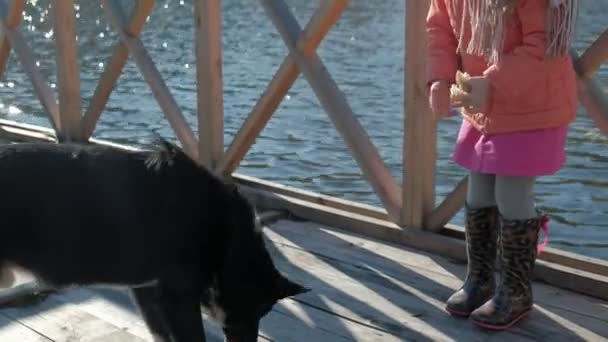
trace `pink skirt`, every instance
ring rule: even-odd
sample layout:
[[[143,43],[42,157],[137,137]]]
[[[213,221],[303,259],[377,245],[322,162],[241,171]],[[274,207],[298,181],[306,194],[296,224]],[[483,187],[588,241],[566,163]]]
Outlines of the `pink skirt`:
[[[472,126],[467,120],[463,120],[458,136],[452,160],[459,165],[471,171],[481,173],[512,176],[541,176],[554,174],[564,165],[566,158],[565,148],[567,139],[568,125],[552,129],[489,135],[484,135]]]

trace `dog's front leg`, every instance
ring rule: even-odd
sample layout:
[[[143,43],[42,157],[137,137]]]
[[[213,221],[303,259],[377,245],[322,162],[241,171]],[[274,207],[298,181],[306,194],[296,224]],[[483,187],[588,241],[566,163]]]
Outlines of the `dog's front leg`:
[[[152,336],[154,342],[175,342],[171,337],[171,332],[169,328],[168,318],[165,315],[165,311],[161,305],[160,296],[161,291],[160,286],[156,285],[136,288],[131,289],[147,327]]]
[[[195,294],[196,292],[182,289],[178,289],[174,287],[163,286],[161,292],[161,305],[163,308],[165,316],[168,318],[169,329],[174,339],[173,342],[206,342],[199,297]]]

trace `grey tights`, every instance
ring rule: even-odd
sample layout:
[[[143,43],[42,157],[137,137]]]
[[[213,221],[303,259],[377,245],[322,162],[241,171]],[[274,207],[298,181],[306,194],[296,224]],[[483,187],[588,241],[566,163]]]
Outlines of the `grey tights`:
[[[535,181],[535,177],[521,177],[486,174],[471,172],[469,176],[469,182],[467,196],[467,204],[472,208],[482,208],[492,206],[498,206],[498,210],[506,219],[521,220],[532,218],[537,216],[534,201],[534,195],[533,190]]]

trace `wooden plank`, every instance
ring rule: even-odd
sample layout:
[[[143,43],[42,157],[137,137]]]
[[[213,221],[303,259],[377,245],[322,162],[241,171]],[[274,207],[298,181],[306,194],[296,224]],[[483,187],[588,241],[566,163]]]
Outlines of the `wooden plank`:
[[[199,143],[198,148],[200,162],[210,168],[216,168],[223,155],[224,149],[224,141],[223,137],[224,131],[222,64],[222,53],[221,24],[222,20],[221,7],[221,0],[194,0],[195,48],[197,71],[197,102]]]
[[[425,217],[424,222],[424,227],[431,231],[437,232],[444,229],[444,228],[448,223],[465,204],[468,184],[468,176],[466,176],[460,181],[459,181],[452,191],[448,194],[440,205]]]
[[[383,220],[388,220],[388,216],[386,209],[357,202],[355,202],[332,196],[326,195],[289,186],[242,174],[235,174],[231,177],[239,184],[248,186],[274,193],[284,195],[309,202],[366,216]]]
[[[394,277],[407,277],[408,271],[440,283],[456,287],[464,278],[466,271],[466,263],[448,259],[395,244],[378,241],[337,229],[320,225],[312,222],[298,222],[282,220],[269,225],[269,229],[265,230],[267,236],[275,242],[287,246],[304,250],[314,254],[324,256],[361,267],[375,269],[380,269]],[[544,306],[553,307],[563,310],[570,310],[580,316],[590,316],[608,322],[608,307],[601,306],[608,303],[547,285],[542,283],[534,283],[536,301]],[[559,297],[560,301],[555,301],[555,297]]]
[[[61,125],[59,117],[59,108],[55,98],[54,92],[50,86],[48,81],[35,65],[35,59],[33,53],[29,47],[18,29],[12,30],[8,29],[5,22],[2,21],[2,29],[8,39],[13,50],[16,54],[18,60],[21,64],[25,73],[31,81],[34,91],[44,109],[49,115],[50,122],[55,131],[59,131]],[[4,2],[7,0],[1,0]]]
[[[60,295],[56,296],[56,299],[64,303],[76,305],[78,309],[115,326],[122,330],[147,341],[151,341],[151,335],[130,296],[126,290],[122,290],[101,288],[80,288],[65,292]],[[206,338],[211,342],[219,342],[223,341],[223,334],[219,326],[205,321]]]
[[[268,121],[297,79],[300,73],[295,60],[290,52],[280,66],[262,95],[228,147],[224,158],[218,168],[218,172],[225,175],[232,174]],[[330,20],[332,25],[337,21],[348,1],[344,0],[326,2],[316,10],[311,19],[307,24],[303,33],[308,35],[309,40],[305,48],[308,50],[316,48],[330,29]]]
[[[375,337],[379,341],[398,341],[397,337],[353,322],[343,321],[338,317],[334,317],[329,313],[305,306],[293,300],[285,300],[276,305],[274,309],[261,321],[260,332],[261,340],[280,341],[325,341],[329,342],[344,340],[346,336],[355,335],[360,341],[374,341],[369,337]],[[76,304],[78,309],[110,323],[141,338],[146,338],[148,334],[147,330],[136,309],[126,292],[121,290],[99,289],[79,289],[70,291],[57,297],[61,302]],[[205,325],[207,338],[218,342],[223,340],[223,334],[218,325],[213,322],[208,321],[204,314],[206,320]]]
[[[363,250],[356,244],[340,248],[330,242],[334,236],[314,234],[294,242],[291,232],[308,230],[304,228],[298,229],[293,226],[284,229],[278,228],[279,238],[274,233],[274,227],[265,231],[271,240],[271,249],[279,268],[286,271],[293,278],[312,288],[311,294],[302,296],[302,300],[313,306],[318,304],[318,297],[324,298],[323,305],[331,307],[338,314],[356,320],[362,317],[373,317],[373,324],[394,333],[404,328],[394,326],[394,317],[404,318],[408,328],[413,330],[399,335],[403,338],[416,339],[407,333],[425,334],[417,339],[432,338],[436,339],[442,336],[429,336],[435,330],[457,340],[480,340],[489,337],[449,316],[443,311],[444,301],[463,282],[458,276],[440,274],[428,270],[444,268],[450,262],[433,257],[434,266],[402,267],[398,260],[385,256],[382,244],[372,251]],[[595,304],[592,308],[601,314],[595,317],[542,303],[537,299],[536,309],[531,318],[511,331],[516,339],[532,339],[554,337],[561,339],[577,337],[595,341],[598,337],[608,336],[608,311]],[[557,298],[568,297],[569,293],[557,293],[549,287],[535,287],[535,294],[551,303]],[[461,278],[465,270],[463,266],[451,265],[449,270],[454,273],[454,267]],[[573,301],[584,311],[592,305],[583,301]],[[548,317],[545,312],[552,312],[555,317]],[[302,244],[294,249],[291,243]],[[289,240],[285,246],[281,239]],[[303,245],[312,252],[302,250]],[[416,259],[410,259],[412,264],[416,264]],[[556,316],[562,321],[555,323]],[[353,254],[359,254],[358,258],[353,258]],[[339,305],[331,305],[332,301]],[[508,337],[501,334],[501,338]]]
[[[47,337],[52,340],[61,341],[102,341],[110,339],[117,342],[128,341],[144,341],[143,339],[124,331],[113,325],[78,309],[75,305],[62,302],[51,296],[47,300],[35,306],[24,307],[5,309],[0,312],[23,325]]]
[[[128,48],[120,41],[116,46],[113,54],[108,64],[107,63],[96,88],[88,108],[83,117],[82,132],[84,140],[88,140],[92,135],[95,129],[96,124],[107,103],[117,81],[121,75],[123,69],[126,64],[129,54]],[[128,34],[137,38],[143,29],[145,23],[153,8],[154,4],[154,0],[139,0],[135,2],[134,8],[129,21],[125,29]]]
[[[608,61],[608,28],[583,52],[583,53],[577,63],[579,66],[579,74],[582,79],[590,79],[595,74],[602,64]]]
[[[18,127],[6,126],[0,126],[0,136],[6,139],[13,141],[20,141],[43,142],[56,142],[56,139],[54,137],[54,133],[51,133],[52,135],[24,129]]]
[[[270,314],[262,320],[261,325],[262,334],[272,341],[311,341],[328,342],[341,341],[390,342],[404,341],[400,336],[345,317],[339,315],[301,300],[286,299],[278,303]]]
[[[298,66],[311,86],[322,106],[328,114],[335,127],[341,135],[358,165],[392,218],[398,220],[402,200],[400,188],[391,175],[372,142],[364,129],[356,118],[345,97],[316,53],[308,58],[298,51],[296,44],[301,32],[300,26],[288,7],[282,0],[259,0],[271,20],[295,59]]]
[[[435,204],[435,173],[436,151],[436,124],[426,101],[426,30],[425,21],[430,2],[429,0],[420,0],[418,1],[406,1],[405,21],[406,25],[405,33],[406,39],[404,78],[405,79],[404,110],[405,115],[404,126],[403,153],[403,208],[400,219],[400,225],[437,230],[444,227],[424,227],[424,218],[434,210]]]
[[[287,210],[295,216],[357,233],[387,241],[403,244],[412,247],[461,260],[466,260],[465,246],[464,241],[416,229],[402,229],[394,223],[319,205],[296,199],[283,195],[271,193],[249,187],[242,187],[243,191],[260,207],[270,209]]]
[[[50,339],[32,330],[27,327],[12,321],[12,320],[4,315],[0,314],[0,341],[5,341],[10,342],[14,341],[23,342],[53,342]]]
[[[180,109],[149,54],[139,39],[131,36],[124,30],[126,20],[122,9],[116,0],[101,0],[110,23],[118,33],[122,41],[127,47],[142,75],[175,132],[185,151],[190,157],[196,160],[198,159],[198,151],[197,140],[193,132],[184,117]]]
[[[59,141],[81,141],[81,107],[80,80],[78,58],[76,42],[76,32],[73,0],[51,0],[51,9],[56,53],[57,83],[57,87],[59,95],[59,118],[61,122],[60,129],[57,133]]]

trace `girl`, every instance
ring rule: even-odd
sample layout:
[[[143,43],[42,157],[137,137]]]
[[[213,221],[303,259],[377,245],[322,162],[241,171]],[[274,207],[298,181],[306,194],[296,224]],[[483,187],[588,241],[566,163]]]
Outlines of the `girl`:
[[[467,277],[462,287],[447,300],[447,310],[452,314],[470,317],[478,325],[492,329],[507,329],[531,311],[533,303],[530,279],[537,254],[538,231],[547,220],[535,210],[533,190],[536,177],[556,173],[565,161],[565,147],[568,125],[575,118],[577,106],[576,78],[568,50],[577,7],[577,0],[432,0],[427,19],[428,45],[428,75],[431,109],[438,118],[450,112],[449,88],[454,83],[456,72],[461,70],[471,75],[460,87],[466,92],[450,104],[463,108],[463,120],[454,152],[454,161],[470,171],[466,207],[466,235],[468,262]],[[500,282],[495,289],[494,268],[497,248],[502,262]]]

